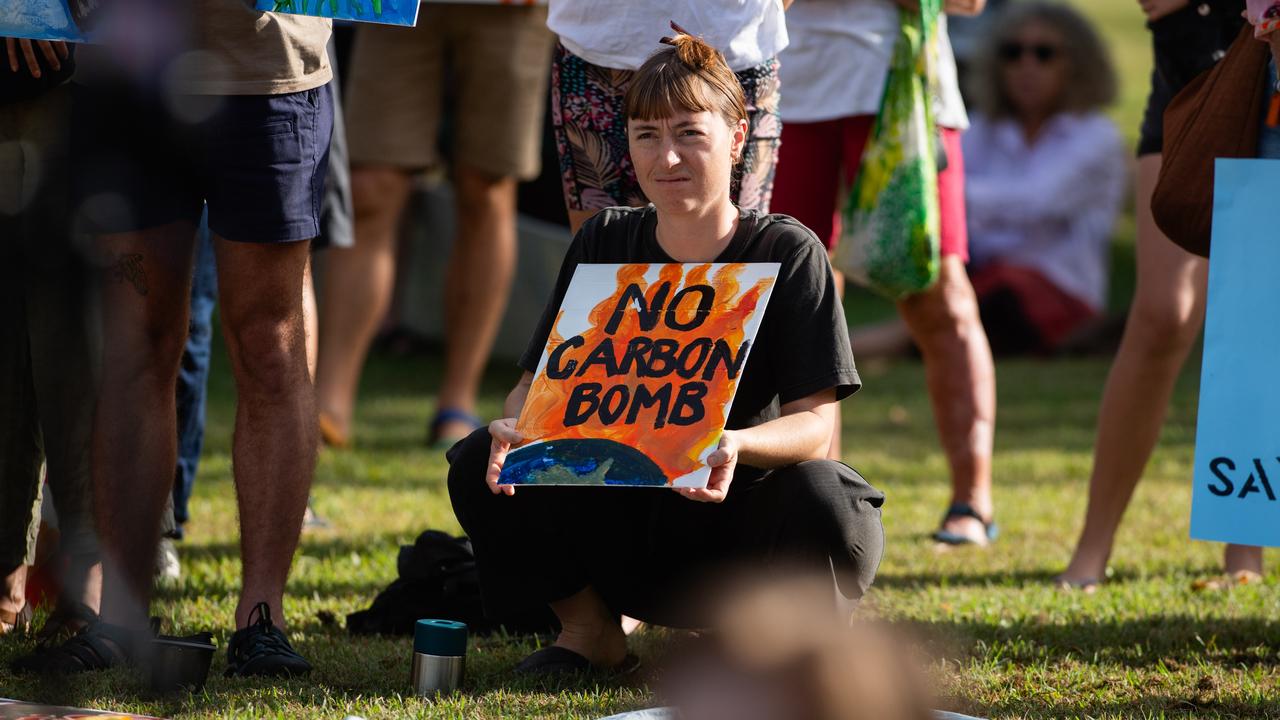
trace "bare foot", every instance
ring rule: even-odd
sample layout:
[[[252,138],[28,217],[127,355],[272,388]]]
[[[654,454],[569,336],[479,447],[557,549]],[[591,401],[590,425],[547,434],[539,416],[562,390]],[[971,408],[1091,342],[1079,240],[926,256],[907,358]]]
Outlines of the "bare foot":
[[[619,624],[611,618],[606,620],[584,623],[562,622],[562,629],[554,644],[574,652],[586,658],[595,667],[608,668],[620,665],[627,657],[626,635]]]
[[[1078,579],[1070,577],[1065,573],[1053,577],[1053,584],[1057,589],[1065,591],[1078,591],[1085,594],[1093,594],[1097,592],[1102,582],[1100,578],[1092,577],[1080,578]]]
[[[1065,570],[1053,579],[1054,584],[1061,589],[1079,589],[1088,592],[1095,592],[1108,575],[1107,568],[1109,557],[1109,548],[1099,551],[1091,548],[1083,538],[1081,544],[1077,546],[1072,558]]]
[[[339,420],[332,414],[322,411],[318,415],[318,421],[321,441],[324,445],[340,449],[346,449],[350,448],[349,423]]]

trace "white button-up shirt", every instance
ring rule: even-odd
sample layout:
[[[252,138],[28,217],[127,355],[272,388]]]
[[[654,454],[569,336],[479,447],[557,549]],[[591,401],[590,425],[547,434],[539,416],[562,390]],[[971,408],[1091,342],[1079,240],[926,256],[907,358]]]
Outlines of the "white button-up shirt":
[[[1061,289],[1097,311],[1104,309],[1108,287],[1109,243],[1126,188],[1126,155],[1116,126],[1099,112],[1080,114],[1062,113],[1049,120],[1031,145],[1017,122],[1010,119],[992,121],[976,114],[963,142],[970,255],[975,268],[995,260],[1036,269]]]

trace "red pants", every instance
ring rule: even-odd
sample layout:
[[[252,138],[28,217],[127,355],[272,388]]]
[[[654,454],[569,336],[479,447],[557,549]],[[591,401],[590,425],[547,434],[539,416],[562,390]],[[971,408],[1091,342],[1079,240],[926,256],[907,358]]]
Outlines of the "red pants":
[[[813,231],[829,250],[835,247],[841,231],[838,202],[841,185],[851,186],[858,172],[863,151],[875,120],[872,114],[811,123],[784,122],[782,131],[771,211],[792,216]],[[941,137],[948,161],[938,180],[941,241],[941,253],[968,260],[968,244],[964,198],[964,169],[959,130],[942,128]]]
[[[1062,290],[1040,272],[1032,268],[993,262],[972,273],[971,281],[979,303],[979,311],[993,351],[997,355],[1050,354],[1084,325],[1098,316],[1094,310],[1080,300]]]

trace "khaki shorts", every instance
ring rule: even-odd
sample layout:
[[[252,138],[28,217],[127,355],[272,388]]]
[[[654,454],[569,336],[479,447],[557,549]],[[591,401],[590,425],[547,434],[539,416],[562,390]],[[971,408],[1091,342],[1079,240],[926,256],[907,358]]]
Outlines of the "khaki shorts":
[[[354,44],[345,108],[351,163],[356,164],[382,164],[416,170],[431,167],[441,160],[437,144],[447,84],[452,98],[452,160],[495,175],[529,179],[539,175],[543,119],[554,36],[546,27],[546,7],[423,3],[416,28],[364,25],[358,30]]]

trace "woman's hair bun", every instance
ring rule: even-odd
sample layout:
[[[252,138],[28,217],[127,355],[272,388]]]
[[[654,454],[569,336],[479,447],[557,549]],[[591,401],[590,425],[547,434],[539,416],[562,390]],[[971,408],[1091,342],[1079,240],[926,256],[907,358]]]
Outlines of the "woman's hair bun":
[[[660,42],[674,47],[677,59],[692,70],[699,71],[711,69],[720,59],[718,51],[700,38],[690,34],[672,20],[671,27],[677,34],[673,37],[663,37]]]

